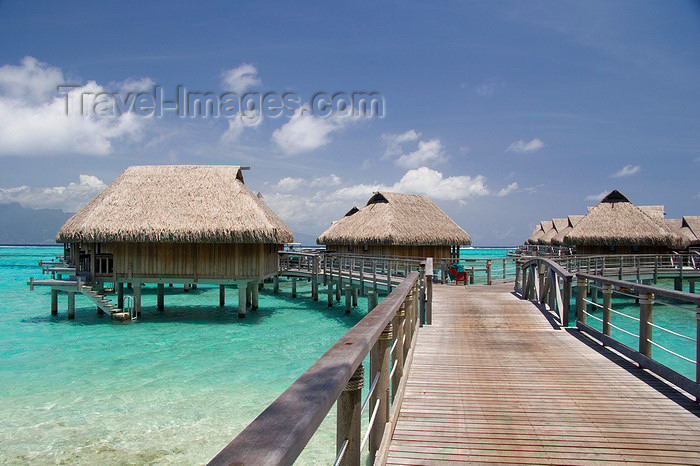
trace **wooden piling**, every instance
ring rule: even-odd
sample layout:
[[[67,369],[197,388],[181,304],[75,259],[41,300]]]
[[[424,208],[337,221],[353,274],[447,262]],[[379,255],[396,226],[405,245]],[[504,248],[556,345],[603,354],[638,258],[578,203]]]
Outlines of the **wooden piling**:
[[[219,295],[220,300],[219,305],[222,307],[226,306],[225,305],[225,285],[219,285]]]
[[[117,297],[118,295],[117,304],[117,308],[123,310],[124,308],[124,284],[123,282],[119,282],[116,284],[117,288]]]
[[[345,300],[345,313],[348,314],[351,312],[351,289],[350,285],[346,285],[344,292]]]
[[[133,281],[133,286],[134,311],[135,311],[137,316],[141,316],[141,282],[137,281]]]
[[[257,310],[259,307],[259,285],[257,281],[252,281],[254,282],[250,282],[251,300],[251,310]]]
[[[164,310],[164,284],[160,283],[157,286],[157,307],[160,311]]]
[[[58,314],[58,290],[52,288],[51,291],[51,315],[53,316],[57,316]]]
[[[239,280],[236,282],[238,290],[238,317],[242,318],[246,316],[246,305],[247,285],[247,281]]]
[[[74,319],[75,317],[75,292],[70,291],[72,292],[68,292],[68,319]]]
[[[296,277],[292,277],[292,289],[291,294],[292,298],[296,298],[297,296],[297,279]]]

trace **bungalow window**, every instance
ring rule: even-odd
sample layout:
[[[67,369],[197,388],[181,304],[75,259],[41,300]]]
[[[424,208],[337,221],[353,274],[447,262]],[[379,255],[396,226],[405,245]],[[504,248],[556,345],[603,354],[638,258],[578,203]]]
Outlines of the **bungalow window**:
[[[348,252],[353,252],[353,245],[349,245],[348,248]]]
[[[632,250],[633,252],[638,253],[639,251],[639,245],[635,244],[634,246],[633,244]]]
[[[609,247],[609,251],[611,252],[615,252],[616,250],[616,245],[612,244]]]

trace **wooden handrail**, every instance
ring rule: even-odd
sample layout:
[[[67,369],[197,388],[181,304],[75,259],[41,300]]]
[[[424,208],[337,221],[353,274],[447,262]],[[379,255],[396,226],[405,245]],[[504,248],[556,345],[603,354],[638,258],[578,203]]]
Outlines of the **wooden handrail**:
[[[574,275],[554,261],[543,257],[534,257],[524,262],[520,267],[522,271],[521,284],[516,275],[515,291],[520,292],[523,299],[535,299],[541,304],[549,306],[549,310],[559,318],[561,325],[565,327],[569,325],[569,317],[571,290]]]
[[[209,464],[214,465],[247,464],[251,465],[268,464],[292,464],[304,448],[343,391],[351,377],[375,344],[419,280],[419,273],[413,272],[386,298],[337,342],[214,458]]]
[[[654,359],[652,355],[653,333],[653,311],[655,299],[661,296],[674,300],[694,304],[696,308],[687,310],[695,313],[696,317],[700,316],[700,295],[648,285],[582,273],[577,273],[577,327],[579,331],[589,334],[606,346],[612,348],[638,364],[696,397],[700,401],[700,364],[695,362],[696,369],[695,380],[689,378]],[[612,294],[620,290],[631,290],[638,292],[639,318],[638,349],[631,348],[611,336]],[[590,302],[587,298],[589,284],[593,282],[601,283],[603,290],[602,332],[587,323],[587,307]],[[698,320],[695,341],[695,356],[697,362],[700,357],[700,320]],[[629,296],[629,291],[623,293]],[[662,330],[664,328],[654,325]],[[596,298],[590,297],[595,302]]]
[[[656,296],[663,296],[681,301],[687,301],[700,306],[700,295],[686,292],[632,282],[615,279],[584,273],[579,273],[575,276],[585,279],[611,285],[618,287],[633,289],[645,293],[652,293]]]

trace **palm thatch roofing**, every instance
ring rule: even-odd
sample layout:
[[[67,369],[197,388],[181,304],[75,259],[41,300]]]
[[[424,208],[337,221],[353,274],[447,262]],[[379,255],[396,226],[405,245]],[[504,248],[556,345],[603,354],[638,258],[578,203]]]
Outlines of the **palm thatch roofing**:
[[[567,244],[592,246],[592,245],[647,246],[657,246],[682,249],[687,247],[687,242],[677,234],[669,230],[663,222],[654,219],[616,190],[606,196],[584,216],[565,238]]]
[[[663,205],[651,205],[647,206],[637,206],[650,217],[658,221],[663,222],[665,218],[665,210]]]
[[[240,166],[171,165],[167,166],[133,166],[126,169],[115,181],[64,224],[56,238],[56,242],[179,242],[236,243],[268,243],[279,244],[293,241],[293,233],[280,217],[269,208],[261,196],[257,196],[245,186]]]
[[[335,222],[316,239],[318,244],[350,245],[354,244],[416,246],[436,246],[471,245],[471,237],[425,195],[379,192],[373,195],[364,207],[355,212],[349,211],[347,215]]]
[[[700,216],[684,216],[682,220],[682,226],[681,231],[684,235],[689,237],[692,245],[700,245]],[[692,238],[693,235],[696,238]]]
[[[540,237],[544,234],[541,223],[538,223],[538,224],[535,228],[532,234],[526,241],[527,244],[538,244],[538,241]]]
[[[552,220],[552,228],[550,229],[538,239],[538,244],[548,245],[552,245],[552,239],[561,231],[568,226],[568,218],[557,218]]]
[[[584,216],[582,215],[569,215],[567,218],[567,223],[565,227],[557,232],[557,234],[552,238],[551,243],[552,245],[561,246],[565,244],[565,237]]]

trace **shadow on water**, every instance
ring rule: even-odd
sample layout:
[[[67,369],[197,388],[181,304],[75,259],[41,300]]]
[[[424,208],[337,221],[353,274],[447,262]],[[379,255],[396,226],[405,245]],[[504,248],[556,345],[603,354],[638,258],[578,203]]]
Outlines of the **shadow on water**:
[[[76,306],[75,319],[69,320],[65,309],[60,309],[57,316],[47,315],[35,316],[21,320],[22,323],[37,324],[68,324],[78,326],[103,325],[133,325],[141,323],[156,324],[172,324],[229,325],[254,326],[272,318],[279,312],[309,311],[317,313],[325,320],[331,320],[344,324],[349,328],[366,315],[366,306],[353,307],[350,314],[345,314],[344,302],[334,302],[334,307],[328,307],[325,301],[314,302],[311,298],[299,293],[296,298],[292,298],[290,293],[281,292],[276,294],[263,289],[260,293],[260,308],[253,310],[247,306],[245,317],[238,317],[237,297],[222,307],[217,305],[179,304],[165,302],[165,310],[158,310],[157,305],[144,305],[140,316],[134,322],[123,322],[112,320],[107,313],[99,314],[94,306]],[[204,294],[208,289],[197,289],[184,294],[181,289],[168,294],[166,287],[166,296],[171,293],[172,297]],[[144,290],[143,295],[155,295],[158,290]]]

